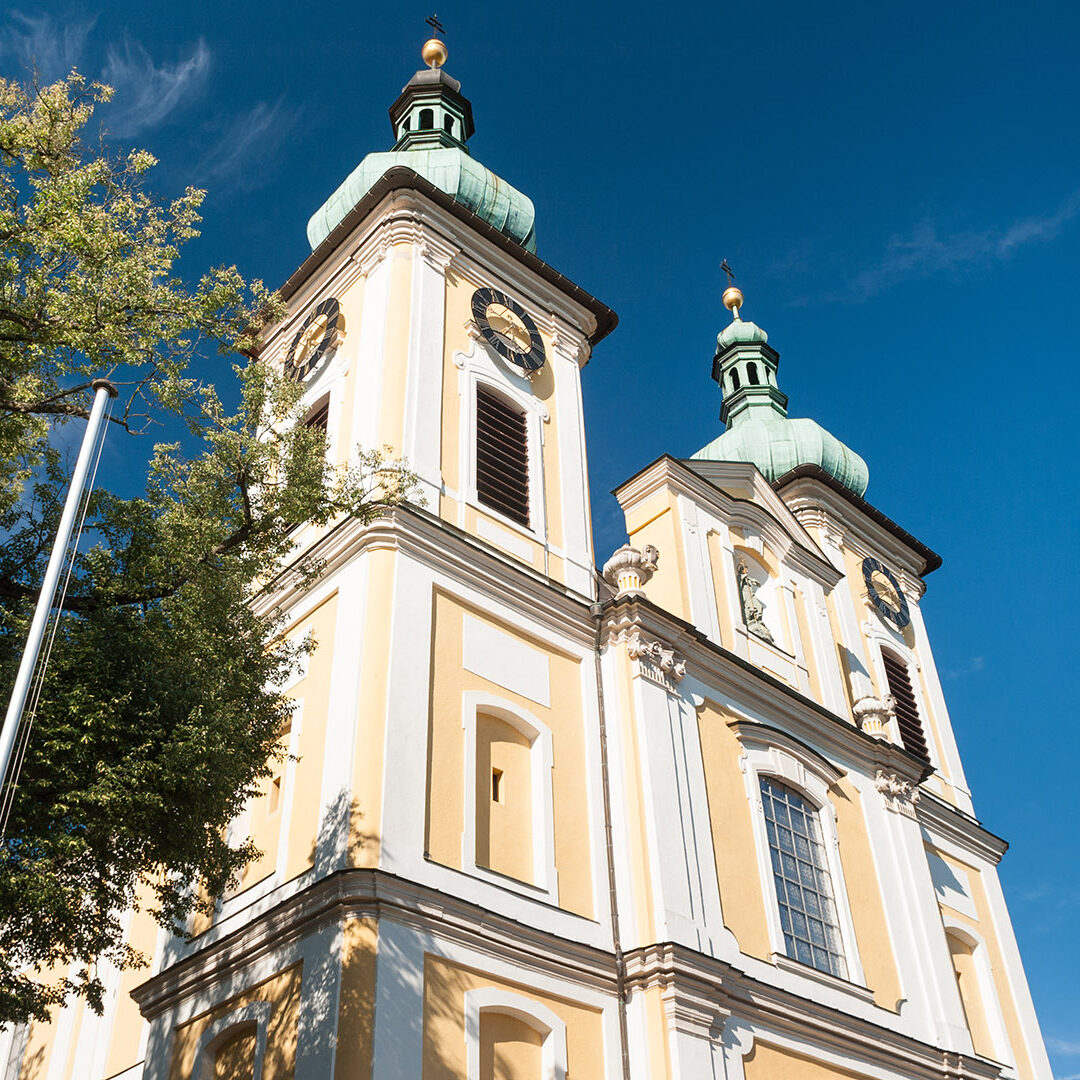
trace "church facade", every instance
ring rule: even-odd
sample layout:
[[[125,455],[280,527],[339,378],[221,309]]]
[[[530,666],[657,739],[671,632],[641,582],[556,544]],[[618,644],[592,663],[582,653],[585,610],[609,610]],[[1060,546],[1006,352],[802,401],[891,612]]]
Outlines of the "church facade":
[[[7,1034],[6,1080],[360,1080],[826,1080],[1048,1080],[1052,1078],[996,869],[1007,845],[976,819],[919,606],[939,557],[864,499],[868,476],[863,459],[811,420],[790,418],[767,333],[742,316],[743,294],[730,287],[713,365],[726,431],[690,458],[660,457],[617,488],[629,542],[608,558],[593,551],[580,371],[617,321],[610,309],[536,256],[533,204],[471,157],[472,110],[436,41],[391,110],[394,149],[367,156],[308,224],[313,252],[284,287],[290,316],[266,336],[261,356],[305,382],[308,423],[325,430],[330,458],[345,463],[356,446],[388,446],[418,474],[418,498],[367,524],[297,529],[297,557],[317,557],[324,570],[313,588],[282,572],[266,601],[289,613],[290,634],[318,641],[288,688],[297,705],[276,771],[234,827],[263,851],[213,915],[174,938],[141,913],[130,917],[130,943],[154,959],[149,970],[108,972],[104,1015],[73,1004],[46,1024]]]

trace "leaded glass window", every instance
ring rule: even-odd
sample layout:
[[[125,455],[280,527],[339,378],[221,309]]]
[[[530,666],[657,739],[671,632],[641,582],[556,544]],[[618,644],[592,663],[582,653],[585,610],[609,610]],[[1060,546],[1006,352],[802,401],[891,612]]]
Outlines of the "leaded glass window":
[[[780,919],[787,956],[841,978],[848,978],[827,859],[816,809],[798,792],[768,777],[760,777],[760,785]]]

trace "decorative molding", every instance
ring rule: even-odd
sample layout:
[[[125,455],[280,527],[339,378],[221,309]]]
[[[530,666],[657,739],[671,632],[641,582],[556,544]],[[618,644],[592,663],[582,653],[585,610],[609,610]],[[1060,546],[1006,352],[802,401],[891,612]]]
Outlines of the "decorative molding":
[[[878,768],[875,775],[874,784],[877,791],[882,794],[887,808],[915,820],[915,806],[920,800],[921,796],[917,786],[900,778],[894,773],[888,773]]]
[[[659,641],[646,639],[639,633],[635,633],[627,642],[627,653],[631,660],[635,661],[635,674],[644,677],[671,692],[676,692],[677,685],[686,674],[686,663],[685,659]]]
[[[641,551],[627,544],[616,550],[605,564],[602,571],[604,580],[617,589],[616,598],[622,599],[645,596],[642,586],[646,585],[658,568],[659,550],[653,545],[646,545]]]

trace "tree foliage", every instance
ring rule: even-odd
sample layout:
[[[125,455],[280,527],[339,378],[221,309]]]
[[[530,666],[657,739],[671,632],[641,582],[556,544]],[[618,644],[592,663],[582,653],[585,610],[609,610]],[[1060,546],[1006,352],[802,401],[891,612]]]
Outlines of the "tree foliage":
[[[162,202],[147,186],[155,161],[145,151],[119,155],[86,137],[94,109],[111,92],[76,75],[41,89],[0,80],[0,454],[5,465],[0,482],[0,683],[11,686],[66,490],[65,446],[76,442],[89,411],[91,378],[109,376],[120,389],[108,437],[138,464],[149,458],[145,492],[135,499],[99,489],[90,500],[84,539],[57,622],[55,643],[0,853],[0,1023],[44,1016],[48,1007],[74,991],[100,1008],[102,960],[125,966],[140,961],[123,943],[122,914],[147,891],[159,921],[173,926],[221,892],[255,851],[226,843],[225,829],[264,776],[290,709],[278,686],[303,647],[284,643],[279,616],[254,602],[261,586],[291,557],[291,523],[350,515],[365,519],[411,492],[412,476],[375,452],[357,452],[348,468],[327,465],[323,434],[297,423],[302,388],[253,358],[259,329],[283,314],[281,300],[231,267],[214,269],[190,286],[175,271],[181,245],[198,234],[201,190]],[[155,425],[177,437],[148,451],[145,433]],[[233,388],[240,404],[227,408],[214,380]],[[295,572],[313,574],[319,569],[309,561]]]

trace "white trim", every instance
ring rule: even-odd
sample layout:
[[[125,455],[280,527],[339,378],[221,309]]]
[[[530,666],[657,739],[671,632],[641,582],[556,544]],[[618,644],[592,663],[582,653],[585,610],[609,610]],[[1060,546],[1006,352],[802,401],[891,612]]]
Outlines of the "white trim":
[[[462,725],[465,731],[464,770],[464,825],[462,837],[462,866],[465,872],[502,887],[558,905],[558,886],[554,844],[554,814],[552,784],[553,746],[551,730],[532,714],[506,699],[481,691],[465,691],[462,703]],[[476,864],[476,807],[478,778],[476,772],[476,736],[477,716],[480,711],[487,712],[506,722],[529,739],[532,801],[532,837],[534,882],[523,882]]]
[[[542,1036],[542,1080],[565,1080],[568,1068],[567,1061],[566,1024],[558,1015],[541,1003],[518,994],[492,987],[468,990],[465,994],[465,1036],[467,1051],[467,1080],[480,1080],[480,1025],[482,1014],[489,1013],[509,1015],[522,1021]]]
[[[263,1001],[239,1007],[209,1025],[201,1035],[197,1046],[190,1076],[191,1080],[214,1080],[216,1050],[232,1036],[243,1029],[254,1028],[256,1040],[253,1068],[253,1080],[262,1080],[264,1059],[266,1050],[268,1022],[273,1008],[272,1003]]]
[[[859,954],[839,849],[839,838],[836,826],[837,813],[829,795],[829,788],[836,778],[827,773],[815,756],[808,753],[798,753],[797,745],[777,746],[766,741],[767,731],[760,734],[736,731],[744,750],[739,760],[744,775],[745,789],[751,812],[757,859],[772,952],[776,956],[798,961],[787,956],[779,912],[760,790],[760,776],[775,777],[800,791],[818,810],[817,816],[828,863],[847,971],[847,980],[835,980],[840,988],[845,981],[865,989],[865,978]]]

